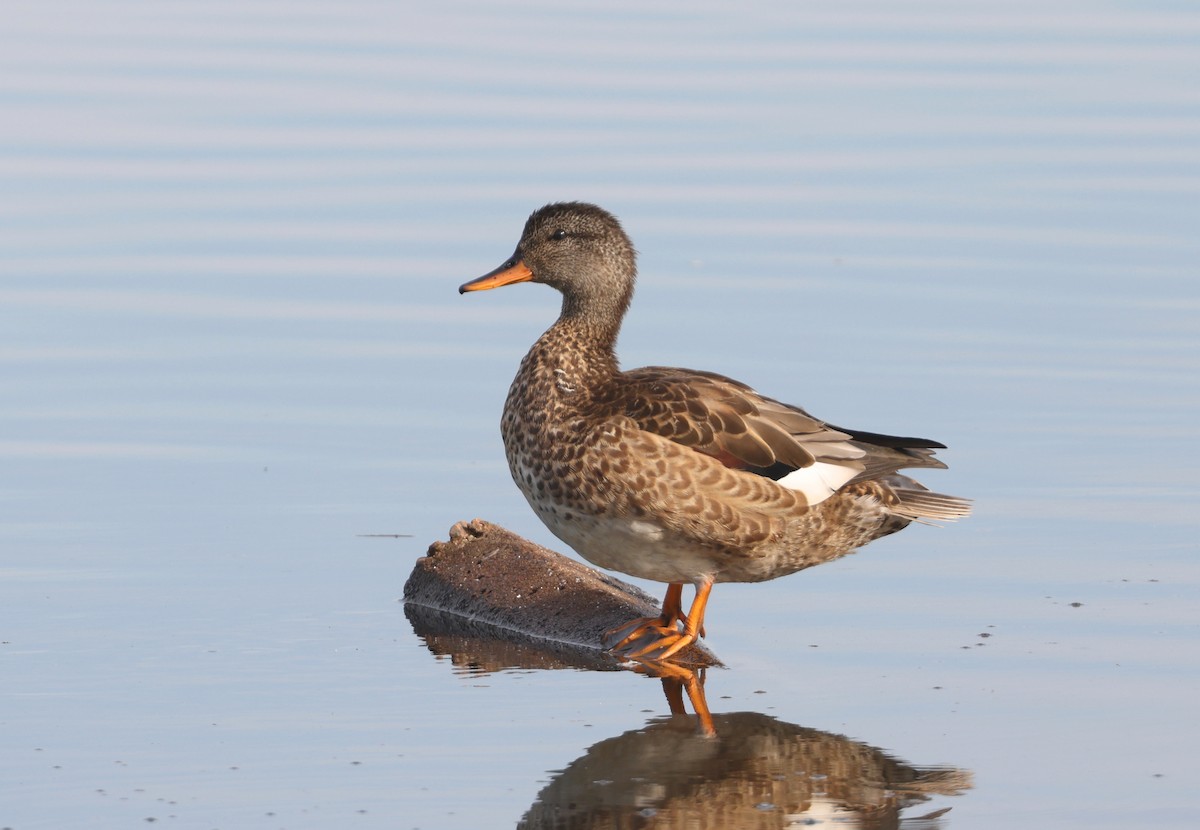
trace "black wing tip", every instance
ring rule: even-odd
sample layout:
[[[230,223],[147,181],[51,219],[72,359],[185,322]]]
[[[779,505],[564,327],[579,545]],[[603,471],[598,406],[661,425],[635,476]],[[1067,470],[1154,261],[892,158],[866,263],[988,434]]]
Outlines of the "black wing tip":
[[[929,439],[910,437],[896,436],[846,428],[829,424],[832,428],[846,433],[854,440],[894,449],[947,449],[945,444]]]

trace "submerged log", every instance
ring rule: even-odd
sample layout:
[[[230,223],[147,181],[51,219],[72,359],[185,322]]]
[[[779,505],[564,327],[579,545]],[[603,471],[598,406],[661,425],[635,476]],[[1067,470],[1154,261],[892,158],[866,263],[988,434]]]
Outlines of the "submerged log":
[[[447,542],[435,542],[416,564],[404,588],[404,602],[415,627],[428,629],[422,636],[470,635],[510,642],[525,649],[539,642],[559,661],[616,667],[623,661],[603,652],[603,634],[636,618],[656,616],[661,610],[658,601],[636,587],[595,570],[482,519],[454,524]],[[721,664],[704,646],[692,645],[671,660],[700,667]]]

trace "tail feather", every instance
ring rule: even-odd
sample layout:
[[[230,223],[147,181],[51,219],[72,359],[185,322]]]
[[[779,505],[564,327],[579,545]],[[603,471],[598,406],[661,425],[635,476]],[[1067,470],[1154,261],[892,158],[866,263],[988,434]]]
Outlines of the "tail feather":
[[[920,487],[913,487],[914,482],[910,480],[902,486],[893,486],[892,490],[900,502],[890,508],[893,513],[918,521],[953,521],[968,516],[972,511],[971,500],[955,496],[936,493]]]

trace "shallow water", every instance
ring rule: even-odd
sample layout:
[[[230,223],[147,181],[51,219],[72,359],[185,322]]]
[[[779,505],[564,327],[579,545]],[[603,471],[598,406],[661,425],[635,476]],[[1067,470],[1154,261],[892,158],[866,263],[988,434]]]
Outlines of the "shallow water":
[[[1195,703],[1200,687],[1197,467],[1200,463],[1200,241],[1200,17],[1189,4],[948,4],[666,5],[463,4],[432,11],[386,3],[14,3],[0,35],[0,493],[1,825],[18,829],[122,826],[459,828],[537,826],[565,799],[597,804],[587,825],[779,827],[840,817],[853,792],[911,827],[1195,827],[1200,820]],[[455,287],[506,259],[530,209],[564,197],[594,200],[618,213],[640,249],[641,285],[620,344],[625,365],[675,364],[721,371],[841,424],[943,440],[951,470],[922,476],[928,485],[977,500],[973,518],[945,528],[912,527],[851,557],[771,584],[718,586],[710,606],[708,642],[728,667],[707,673],[707,701],[726,737],[697,742],[691,715],[672,717],[659,681],[633,673],[548,669],[439,647],[415,634],[398,599],[413,562],[456,521],[478,515],[554,547],[508,478],[496,425],[515,363],[557,311],[552,291],[531,286],[460,298]],[[786,761],[826,748],[970,774],[970,786],[906,806],[855,779]]]

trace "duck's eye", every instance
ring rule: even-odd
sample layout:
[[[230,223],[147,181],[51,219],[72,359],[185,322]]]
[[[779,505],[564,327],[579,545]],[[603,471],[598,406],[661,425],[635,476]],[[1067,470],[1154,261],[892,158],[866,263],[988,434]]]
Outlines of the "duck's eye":
[[[558,229],[551,233],[550,238],[552,240],[559,241],[565,239],[567,236],[567,232],[562,229]]]

